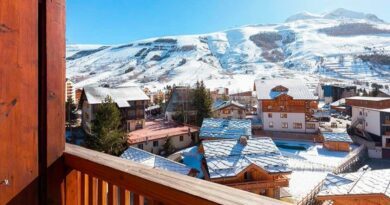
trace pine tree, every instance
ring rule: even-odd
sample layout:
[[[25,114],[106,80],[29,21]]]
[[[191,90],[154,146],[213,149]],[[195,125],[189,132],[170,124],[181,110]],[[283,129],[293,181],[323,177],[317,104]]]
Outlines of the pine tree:
[[[176,149],[174,145],[172,144],[171,139],[171,138],[167,136],[167,139],[163,147],[164,150],[166,155],[168,155],[174,152],[175,152]]]
[[[109,154],[118,156],[123,152],[126,147],[126,141],[124,132],[120,129],[121,123],[121,115],[119,110],[116,106],[116,104],[112,101],[111,97],[107,96],[102,103],[98,106],[92,126],[92,135],[87,138],[86,142],[87,146],[98,151],[101,151]]]
[[[206,118],[211,117],[212,113],[211,111],[212,101],[210,93],[205,87],[203,81],[199,82],[199,80],[196,84],[196,87],[194,91],[194,99],[193,103],[195,108],[197,112],[196,123],[199,126],[201,126],[204,118]]]
[[[69,96],[67,100],[65,105],[66,115],[66,121],[69,127],[74,123],[77,118],[76,115],[76,105],[74,103],[73,99]]]

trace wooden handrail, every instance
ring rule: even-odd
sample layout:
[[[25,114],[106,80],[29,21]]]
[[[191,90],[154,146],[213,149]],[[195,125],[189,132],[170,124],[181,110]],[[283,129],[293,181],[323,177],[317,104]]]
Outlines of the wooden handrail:
[[[77,146],[76,145],[66,144],[64,155],[65,165],[69,170],[76,170],[98,179],[125,189],[138,195],[166,204],[254,204],[280,205],[286,203],[278,200],[236,189],[226,186],[171,172],[163,170],[159,170],[127,160]]]

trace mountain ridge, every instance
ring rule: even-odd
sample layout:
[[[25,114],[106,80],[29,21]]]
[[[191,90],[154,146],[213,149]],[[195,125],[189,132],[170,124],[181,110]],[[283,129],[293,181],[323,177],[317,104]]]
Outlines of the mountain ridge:
[[[162,89],[166,85],[175,85],[192,84],[197,80],[204,80],[207,86],[212,88],[222,86],[229,87],[234,91],[247,90],[253,88],[253,80],[257,78],[274,78],[278,77],[289,78],[296,77],[313,84],[317,83],[319,79],[325,79],[339,81],[374,80],[385,83],[389,83],[390,75],[390,65],[387,65],[387,56],[390,49],[390,26],[385,22],[362,18],[360,12],[356,19],[334,18],[313,18],[276,24],[262,25],[249,25],[223,31],[196,35],[171,36],[151,38],[118,45],[67,45],[67,77],[76,82],[76,87],[81,87],[93,84],[109,86],[138,85],[147,87],[152,90]]]

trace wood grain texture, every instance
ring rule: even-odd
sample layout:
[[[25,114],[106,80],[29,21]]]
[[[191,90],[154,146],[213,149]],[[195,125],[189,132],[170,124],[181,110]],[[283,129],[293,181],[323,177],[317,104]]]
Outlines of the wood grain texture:
[[[90,150],[74,145],[66,144],[64,156],[66,166],[75,169],[111,183],[148,198],[167,204],[243,204],[247,205],[254,204],[265,204],[269,205],[280,204],[284,204],[283,202],[236,189],[221,185],[190,177],[162,170],[157,170],[147,166],[132,162],[128,160],[112,156],[102,153]]]
[[[0,180],[9,179],[9,186],[0,185],[0,204],[5,204],[10,201],[29,200],[29,204],[35,204],[37,199],[37,183],[36,179],[38,175],[38,122],[37,118],[38,100],[38,44],[37,40],[38,36],[38,24],[37,19],[38,13],[37,0],[32,0],[26,1],[22,0],[2,1],[0,3],[0,114],[0,138],[2,143],[0,143]]]

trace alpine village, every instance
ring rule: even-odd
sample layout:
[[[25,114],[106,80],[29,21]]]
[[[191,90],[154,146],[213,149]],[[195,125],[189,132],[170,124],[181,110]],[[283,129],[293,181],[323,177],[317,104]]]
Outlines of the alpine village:
[[[100,52],[137,46],[135,44],[118,46],[81,49],[69,54],[65,39],[65,0],[0,1],[0,51],[0,61],[4,67],[0,67],[0,129],[2,142],[0,146],[0,204],[80,204],[146,205],[161,204],[246,204],[351,205],[390,205],[390,75],[382,81],[359,79],[336,80],[319,76],[317,81],[306,80],[296,75],[257,75],[253,78],[242,79],[243,86],[232,83],[214,83],[206,78],[182,81],[167,81],[161,86],[155,86],[143,77],[141,83],[119,83],[99,77],[98,81],[79,75],[68,75],[68,70],[92,61],[90,57]],[[152,44],[141,42],[138,46],[152,46],[151,51],[142,50],[137,54],[147,58],[147,53],[167,49],[164,44],[179,46],[180,36],[179,40],[166,38],[154,39]],[[138,61],[136,65],[126,72],[134,72],[138,66],[146,66]],[[150,61],[163,61],[175,55],[161,57]],[[89,71],[88,75],[97,76],[99,71]],[[276,46],[276,41],[259,47]],[[194,49],[184,46],[175,48],[175,52],[181,49]],[[182,64],[189,64],[196,69],[196,65],[188,60]],[[123,62],[117,59],[111,64]],[[386,73],[390,73],[389,62]],[[259,44],[266,44],[263,39]]]

